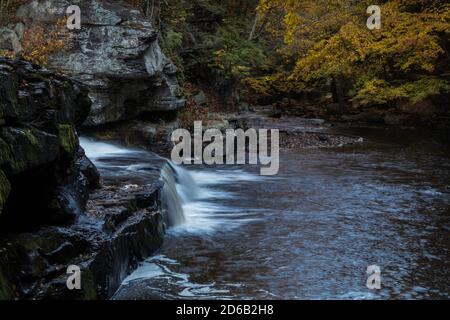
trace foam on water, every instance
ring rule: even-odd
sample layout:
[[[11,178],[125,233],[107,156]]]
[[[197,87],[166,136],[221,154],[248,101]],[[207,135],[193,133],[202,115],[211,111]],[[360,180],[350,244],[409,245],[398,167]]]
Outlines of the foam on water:
[[[93,139],[82,137],[80,139],[80,144],[85,151],[87,157],[95,162],[97,160],[101,158],[119,156],[117,155],[122,155],[140,152],[135,150],[124,148],[114,144],[96,141]]]
[[[164,183],[162,194],[162,201],[167,213],[166,220],[171,228],[169,232],[178,233],[187,233],[207,234],[219,230],[228,230],[249,222],[253,220],[249,211],[243,212],[238,208],[221,205],[219,203],[237,196],[231,192],[223,190],[225,186],[239,182],[250,182],[261,181],[263,177],[237,169],[233,170],[218,170],[205,167],[203,171],[195,170],[188,170],[174,164],[168,159],[161,171],[161,179]],[[157,156],[145,151],[132,149],[110,143],[100,142],[89,138],[81,137],[80,143],[87,155],[99,169],[109,173],[114,172],[116,176],[123,178],[129,175],[143,175],[145,169],[149,166],[145,162],[145,155]],[[113,159],[118,161],[113,163],[109,160]]]
[[[163,196],[173,219],[176,223],[172,224],[175,228],[171,232],[182,232],[209,233],[218,230],[230,229],[252,220],[249,213],[242,212],[239,208],[226,206],[216,204],[221,200],[230,199],[234,197],[232,193],[221,189],[217,190],[218,187],[238,181],[258,181],[260,177],[238,170],[234,171],[216,170],[201,171],[191,170],[187,170],[170,162],[163,170],[162,176],[165,183],[166,190]]]

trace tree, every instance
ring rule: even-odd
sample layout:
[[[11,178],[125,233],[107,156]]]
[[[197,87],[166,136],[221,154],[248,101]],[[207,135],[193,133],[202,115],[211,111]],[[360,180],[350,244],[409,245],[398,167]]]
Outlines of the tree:
[[[385,103],[401,99],[407,99],[414,102],[449,91],[450,85],[444,74],[448,71],[449,59],[447,45],[449,34],[450,5],[437,1],[414,0],[410,1],[400,0],[385,1],[382,5],[382,29],[370,31],[366,26],[366,9],[370,1],[345,1],[323,0],[316,1],[276,0],[261,0],[258,8],[259,12],[266,13],[275,4],[283,16],[283,27],[284,47],[278,51],[296,61],[294,65],[286,64],[284,70],[269,75],[269,79],[279,79],[281,74],[285,84],[284,91],[307,86],[320,86],[327,85],[333,90],[333,95],[338,102],[343,103],[345,96],[362,104]],[[270,84],[266,75],[264,81]]]

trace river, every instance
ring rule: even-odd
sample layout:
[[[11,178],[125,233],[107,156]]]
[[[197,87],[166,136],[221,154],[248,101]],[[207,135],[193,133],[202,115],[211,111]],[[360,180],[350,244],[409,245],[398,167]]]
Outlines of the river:
[[[174,187],[185,219],[169,230],[163,246],[155,256],[149,258],[125,280],[113,299],[389,299],[450,298],[450,148],[448,132],[435,133],[417,130],[348,128],[340,132],[366,137],[367,142],[361,145],[338,148],[282,151],[280,155],[280,174],[273,177],[261,177],[256,166],[189,166],[174,168],[176,177]],[[87,146],[87,153],[99,167],[102,174],[133,182],[145,178],[145,167],[146,157],[154,159],[154,155],[141,151],[133,151],[105,144],[106,148],[118,148],[113,152]],[[371,290],[366,287],[367,276],[366,270],[372,264],[381,268],[381,290]],[[98,153],[109,153],[113,155],[106,162]]]

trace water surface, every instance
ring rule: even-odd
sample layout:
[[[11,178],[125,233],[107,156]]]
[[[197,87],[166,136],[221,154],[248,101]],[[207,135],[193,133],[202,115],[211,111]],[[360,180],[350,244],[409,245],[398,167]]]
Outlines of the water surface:
[[[258,168],[233,166],[209,167],[186,167],[197,184],[196,198],[192,198],[183,205],[187,223],[169,231],[163,246],[156,256],[150,258],[126,280],[115,296],[116,299],[155,299],[190,298],[224,299],[231,298],[256,299],[375,299],[450,298],[450,152],[447,133],[432,133],[410,130],[363,129],[345,129],[347,133],[362,135],[370,140],[363,145],[341,148],[281,152],[280,174],[275,177],[260,177]],[[382,272],[382,289],[377,291],[366,288],[366,270],[369,265],[379,265]]]

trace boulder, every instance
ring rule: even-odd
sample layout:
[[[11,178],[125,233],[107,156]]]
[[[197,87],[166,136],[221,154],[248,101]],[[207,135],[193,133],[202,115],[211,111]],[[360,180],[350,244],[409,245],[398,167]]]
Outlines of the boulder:
[[[92,111],[85,124],[89,126],[99,125],[132,118],[144,112],[176,110],[184,105],[184,100],[178,96],[179,89],[176,78],[176,69],[172,62],[162,52],[157,40],[157,32],[139,11],[122,1],[111,1],[89,0],[80,1],[64,0],[34,0],[20,7],[17,12],[17,17],[28,27],[37,24],[43,24],[50,30],[56,26],[58,20],[64,17],[66,8],[73,4],[81,7],[81,30],[75,30],[68,35],[66,41],[71,44],[67,49],[49,58],[49,68],[59,70],[87,86],[92,103]]]
[[[5,27],[0,27],[0,50],[4,50],[9,51],[16,53],[21,52],[22,48],[20,41],[20,37],[16,32],[15,30]]]
[[[207,98],[204,92],[204,91],[201,90],[198,94],[196,94],[193,98],[194,101],[197,105],[202,106],[206,105],[208,102]]]

